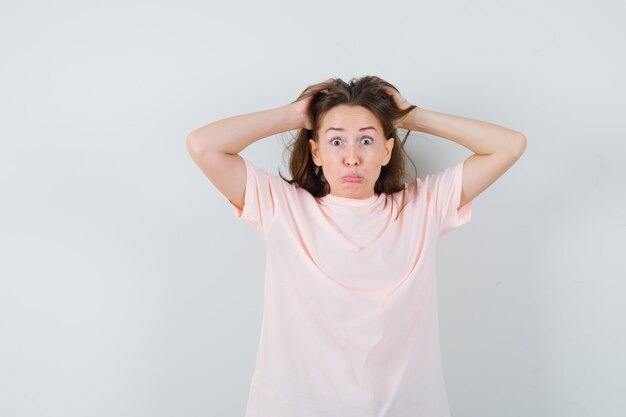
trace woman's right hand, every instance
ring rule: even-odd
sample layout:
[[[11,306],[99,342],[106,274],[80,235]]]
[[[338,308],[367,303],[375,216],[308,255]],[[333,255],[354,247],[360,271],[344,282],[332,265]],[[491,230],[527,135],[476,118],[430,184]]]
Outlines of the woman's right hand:
[[[301,118],[302,122],[302,127],[310,131],[313,128],[309,113],[310,102],[315,95],[321,92],[328,92],[328,88],[337,82],[335,78],[330,78],[323,82],[311,85],[306,88],[295,101],[291,103],[291,105]]]

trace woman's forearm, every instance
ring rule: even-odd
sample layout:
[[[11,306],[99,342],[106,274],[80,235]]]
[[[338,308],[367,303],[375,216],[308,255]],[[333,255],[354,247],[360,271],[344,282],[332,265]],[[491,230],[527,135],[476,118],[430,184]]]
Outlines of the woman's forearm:
[[[216,121],[195,130],[188,135],[187,140],[189,149],[198,154],[207,151],[237,154],[255,141],[280,133],[304,127],[304,122],[301,117],[291,104],[277,107],[277,108],[239,115]]]
[[[419,107],[409,113],[400,126],[406,129],[420,131],[451,140],[469,149],[477,154],[490,154],[502,150],[522,150],[525,145],[525,138],[522,133],[494,124],[478,120],[432,111]]]

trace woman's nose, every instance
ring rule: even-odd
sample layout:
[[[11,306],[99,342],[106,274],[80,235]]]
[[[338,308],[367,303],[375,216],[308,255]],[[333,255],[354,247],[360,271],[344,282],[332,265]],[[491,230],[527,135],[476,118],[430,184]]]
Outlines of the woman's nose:
[[[357,150],[353,147],[348,147],[346,151],[345,159],[345,163],[348,165],[354,165],[359,163],[359,158]]]

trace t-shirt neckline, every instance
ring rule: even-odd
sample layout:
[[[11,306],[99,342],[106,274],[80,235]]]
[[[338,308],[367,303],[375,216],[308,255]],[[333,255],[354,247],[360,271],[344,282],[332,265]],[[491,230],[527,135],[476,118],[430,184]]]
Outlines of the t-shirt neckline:
[[[371,204],[378,199],[379,195],[375,193],[371,197],[364,199],[359,199],[344,197],[336,196],[331,194],[327,194],[319,199],[321,201],[328,204],[333,204],[349,206],[365,206]]]

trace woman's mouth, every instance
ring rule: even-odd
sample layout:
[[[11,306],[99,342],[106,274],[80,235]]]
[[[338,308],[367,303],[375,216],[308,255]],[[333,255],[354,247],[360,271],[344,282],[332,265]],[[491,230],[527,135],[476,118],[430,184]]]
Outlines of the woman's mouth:
[[[355,175],[346,175],[348,176],[343,176],[342,179],[345,182],[362,182],[363,178],[361,176]]]

